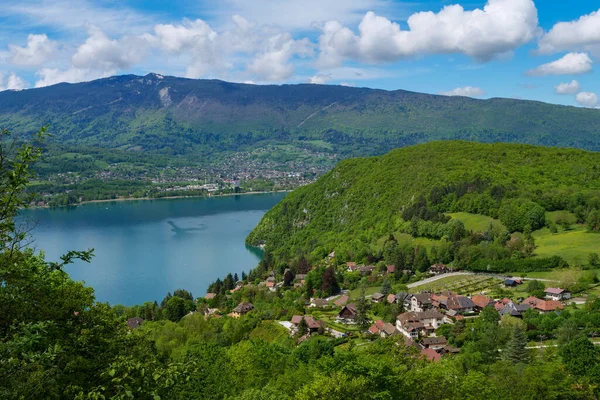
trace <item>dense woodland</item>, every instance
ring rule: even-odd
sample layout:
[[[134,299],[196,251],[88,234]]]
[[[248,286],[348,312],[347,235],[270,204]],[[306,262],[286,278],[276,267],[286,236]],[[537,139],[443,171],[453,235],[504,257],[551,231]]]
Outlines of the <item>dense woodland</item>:
[[[598,232],[600,212],[600,154],[585,151],[512,144],[481,144],[470,142],[437,142],[395,150],[384,156],[346,160],[313,184],[298,189],[269,211],[247,239],[249,245],[265,245],[274,266],[279,267],[301,257],[319,261],[333,250],[341,260],[373,263],[379,261],[423,271],[432,263],[452,263],[456,268],[497,272],[542,270],[565,266],[566,262],[556,257],[549,258],[535,257],[536,245],[532,233],[542,228],[557,229],[556,222],[546,219],[546,212],[564,210],[573,214],[578,224],[586,224],[590,232]],[[491,217],[499,221],[480,232],[469,231],[460,220],[449,218],[446,213],[464,212]],[[435,239],[435,245],[428,251],[417,243],[401,237]]]

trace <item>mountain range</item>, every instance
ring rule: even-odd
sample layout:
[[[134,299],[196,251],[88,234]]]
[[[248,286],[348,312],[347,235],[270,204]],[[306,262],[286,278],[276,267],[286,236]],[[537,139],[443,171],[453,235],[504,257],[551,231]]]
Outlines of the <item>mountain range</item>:
[[[555,105],[532,101],[498,98],[486,100],[415,93],[402,90],[388,91],[364,88],[308,84],[286,85],[259,85],[232,83],[216,80],[197,80],[149,74],[145,76],[126,75],[73,84],[63,83],[47,87],[18,91],[0,92],[0,126],[22,133],[34,132],[42,125],[48,124],[56,142],[68,145],[82,145],[176,155],[190,154],[209,157],[224,153],[248,150],[271,144],[283,144],[338,154],[342,158],[354,156],[382,154],[394,148],[436,140],[458,139],[485,142],[512,142],[600,150],[600,110]]]

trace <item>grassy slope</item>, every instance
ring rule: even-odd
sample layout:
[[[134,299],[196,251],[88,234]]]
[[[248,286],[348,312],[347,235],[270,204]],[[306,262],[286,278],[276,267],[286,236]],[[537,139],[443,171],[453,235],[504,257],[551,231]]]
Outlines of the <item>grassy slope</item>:
[[[498,220],[487,216],[468,213],[461,212],[457,213],[448,213],[448,215],[463,222],[467,230],[471,230],[475,232],[483,232],[488,230],[491,222],[495,226],[505,229],[503,224]]]
[[[535,240],[536,247],[535,254],[539,256],[559,255],[570,263],[578,264],[587,263],[589,253],[596,252],[600,252],[600,234],[588,232],[586,227],[582,225],[576,225],[572,230],[564,231],[554,234],[550,233],[547,228],[534,232],[533,236]]]
[[[545,228],[534,232],[533,236],[535,240],[536,248],[535,254],[541,257],[545,257],[555,255],[559,255],[571,264],[586,264],[589,253],[596,252],[600,252],[600,235],[595,233],[588,232],[586,226],[582,225],[575,225],[575,215],[566,211],[547,212],[547,218],[556,222],[559,218],[566,219],[573,224],[571,230],[565,231],[560,228],[559,232],[555,234],[550,233],[549,229]],[[461,220],[467,229],[477,232],[481,232],[488,229],[490,222],[502,227],[502,223],[487,216],[467,213],[449,213],[451,217]]]

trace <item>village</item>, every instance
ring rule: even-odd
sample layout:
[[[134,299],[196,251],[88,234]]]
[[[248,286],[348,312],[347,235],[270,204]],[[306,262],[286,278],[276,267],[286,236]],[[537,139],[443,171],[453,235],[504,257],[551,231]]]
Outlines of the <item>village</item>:
[[[495,310],[501,320],[522,319],[526,312],[545,314],[553,313],[560,314],[573,299],[569,290],[558,287],[547,287],[536,296],[513,298],[507,296],[496,298],[484,289],[467,294],[460,294],[448,288],[434,290],[431,282],[440,282],[457,276],[468,282],[481,282],[498,281],[502,288],[509,289],[524,285],[524,278],[508,277],[504,278],[466,275],[442,264],[435,264],[430,267],[425,279],[412,284],[415,289],[421,286],[427,289],[393,292],[387,283],[386,275],[392,276],[396,271],[396,267],[388,264],[383,271],[377,271],[377,267],[348,262],[345,267],[347,273],[357,272],[364,276],[384,282],[380,291],[367,294],[365,290],[342,290],[337,294],[324,298],[312,297],[304,301],[304,312],[291,315],[289,319],[278,321],[300,344],[312,336],[325,335],[335,338],[356,338],[363,345],[379,338],[397,338],[399,343],[417,349],[423,358],[435,362],[446,356],[460,352],[460,348],[451,344],[441,332],[444,326],[451,327],[477,318],[487,308]],[[205,306],[198,306],[206,318],[239,318],[255,311],[255,305],[246,301],[241,302],[228,313],[222,313],[220,309],[210,306],[219,296],[215,293],[207,293],[201,301]],[[274,294],[288,286],[289,290],[304,290],[307,274],[298,274],[289,282],[289,270],[285,270],[283,275],[288,281],[277,280],[273,273],[265,280],[258,283],[257,288]],[[239,281],[230,291],[231,295],[253,285]],[[387,310],[388,317],[381,317],[382,309]],[[477,285],[466,286],[475,289]]]

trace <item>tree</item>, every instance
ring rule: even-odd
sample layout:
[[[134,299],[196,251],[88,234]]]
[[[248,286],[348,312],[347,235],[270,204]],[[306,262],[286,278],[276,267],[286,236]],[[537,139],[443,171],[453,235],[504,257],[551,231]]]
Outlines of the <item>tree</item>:
[[[194,298],[193,297],[192,293],[184,289],[178,289],[174,291],[173,296],[177,296],[183,298],[181,299],[193,301]]]
[[[179,321],[186,313],[185,306],[185,302],[183,298],[176,296],[172,296],[167,302],[165,308],[165,315],[168,320],[175,322]]]
[[[325,270],[322,276],[322,281],[321,290],[324,296],[330,296],[338,293],[340,289],[335,276],[335,272],[332,266],[325,269]]]
[[[223,288],[225,292],[227,292],[235,288],[235,282],[233,277],[231,273],[228,273],[223,281]]]
[[[303,316],[298,325],[297,332],[297,336],[302,336],[308,333],[309,329],[306,321]]]
[[[570,318],[563,321],[556,331],[556,334],[559,345],[563,346],[571,342],[575,339],[581,335],[577,322],[572,318]]]
[[[588,226],[588,230],[592,231],[593,232],[600,232],[600,211],[596,209],[593,209],[588,215],[586,222]]]
[[[386,295],[387,295],[390,293],[391,289],[391,285],[388,279],[385,279],[383,282],[381,289],[381,294]]]
[[[169,291],[166,296],[165,296],[161,302],[161,308],[165,308],[167,304],[167,303],[172,297],[171,293]]]
[[[426,248],[418,246],[414,250],[415,255],[413,263],[414,269],[421,272],[425,272],[431,265],[427,255]]]
[[[368,312],[370,305],[366,297],[366,293],[364,285],[362,286],[359,297],[355,302],[357,313],[355,320],[356,324],[362,329],[367,329],[369,326],[371,321],[368,317]]]
[[[305,256],[302,256],[298,262],[297,270],[299,274],[308,274],[311,269],[311,266]]]
[[[293,283],[294,277],[293,273],[289,270],[286,270],[283,277],[283,285],[287,287],[291,286],[292,281]]]
[[[529,363],[529,354],[526,348],[527,344],[527,338],[524,333],[521,327],[516,324],[511,330],[509,339],[502,353],[502,358],[515,364],[520,363]]]
[[[236,284],[239,280],[239,278],[237,272],[234,274],[234,281]]]
[[[598,348],[585,337],[580,337],[567,344],[560,350],[560,354],[567,369],[572,373],[578,376],[589,376],[596,377],[600,376],[600,352]]]
[[[526,286],[526,291],[532,296],[534,296],[540,298],[544,298],[545,294],[544,289],[545,291],[545,285],[542,281],[536,280],[529,280]]]

